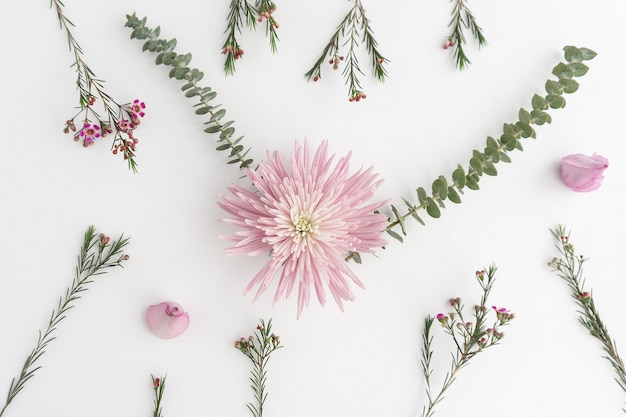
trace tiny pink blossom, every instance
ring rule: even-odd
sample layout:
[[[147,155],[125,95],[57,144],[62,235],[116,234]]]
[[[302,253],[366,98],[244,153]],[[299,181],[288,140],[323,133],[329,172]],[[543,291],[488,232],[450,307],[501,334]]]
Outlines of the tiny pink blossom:
[[[137,119],[140,117],[144,117],[146,113],[142,110],[146,107],[144,102],[141,102],[137,99],[136,98],[130,106],[131,111],[133,119]]]
[[[95,139],[101,136],[100,132],[100,128],[98,125],[89,123],[84,123],[83,127],[78,135],[84,139],[84,144],[86,145],[94,143]]]
[[[580,192],[586,192],[595,190],[600,187],[604,178],[603,173],[608,166],[608,159],[600,155],[595,154],[588,156],[581,154],[574,154],[566,156],[562,158],[561,171],[561,177],[566,186],[575,191]]]
[[[170,339],[178,336],[186,330],[189,324],[190,319],[188,313],[184,312],[181,306],[175,302],[167,301],[149,307],[146,314],[146,322],[151,332],[156,336],[163,339]]]
[[[135,125],[130,121],[126,119],[117,122],[118,131],[119,130],[127,133],[135,128]]]
[[[235,243],[226,253],[234,255],[241,254],[256,255],[270,253],[270,258],[245,289],[245,293],[258,285],[254,300],[258,299],[278,273],[279,280],[274,299],[275,304],[283,295],[288,298],[297,282],[298,286],[298,304],[297,313],[298,319],[304,307],[309,305],[311,285],[321,305],[326,303],[326,286],[343,312],[343,300],[354,301],[351,282],[362,288],[362,283],[349,268],[344,258],[350,252],[373,253],[375,248],[385,245],[383,233],[387,225],[386,215],[376,212],[386,201],[368,203],[381,182],[370,168],[349,175],[350,152],[333,166],[334,155],[328,157],[328,142],[324,140],[312,156],[306,140],[303,146],[297,142],[287,167],[279,153],[267,154],[267,161],[260,164],[258,170],[246,169],[245,174],[254,186],[254,191],[234,184],[227,188],[233,195],[222,195],[218,205],[233,217],[222,220],[239,228],[235,235],[220,237]]]

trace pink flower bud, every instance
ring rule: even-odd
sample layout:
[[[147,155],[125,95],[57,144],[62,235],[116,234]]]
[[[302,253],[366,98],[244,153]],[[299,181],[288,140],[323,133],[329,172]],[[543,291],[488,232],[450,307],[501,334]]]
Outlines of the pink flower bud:
[[[581,154],[574,154],[566,156],[562,158],[561,171],[561,177],[566,186],[575,191],[580,192],[585,192],[592,191],[600,187],[604,178],[603,173],[608,166],[608,159],[600,155],[595,154],[588,156]]]
[[[162,303],[150,306],[147,311],[146,318],[146,322],[151,332],[156,336],[163,339],[168,339],[176,337],[183,333],[187,329],[190,320],[188,313],[184,312],[181,306],[174,302],[168,301]]]

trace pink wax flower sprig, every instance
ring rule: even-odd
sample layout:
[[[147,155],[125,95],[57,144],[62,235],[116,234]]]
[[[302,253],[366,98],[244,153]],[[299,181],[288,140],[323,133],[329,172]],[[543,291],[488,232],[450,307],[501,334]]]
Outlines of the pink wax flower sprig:
[[[258,299],[269,286],[276,275],[280,275],[274,299],[275,304],[283,295],[287,298],[298,284],[298,297],[297,318],[301,316],[303,308],[309,305],[312,286],[321,305],[326,303],[325,285],[343,312],[343,301],[354,300],[351,283],[363,288],[362,283],[348,267],[343,258],[360,253],[374,253],[374,249],[387,244],[382,235],[388,223],[385,215],[377,212],[387,201],[368,203],[381,182],[370,168],[349,174],[350,152],[333,166],[334,155],[328,156],[328,141],[323,141],[313,155],[306,140],[303,147],[296,141],[295,149],[290,158],[290,165],[286,166],[279,152],[267,153],[267,161],[260,164],[258,170],[244,169],[244,173],[255,189],[250,189],[234,184],[229,187],[230,195],[220,195],[221,201],[217,204],[232,217],[222,220],[239,228],[235,235],[220,237],[235,243],[226,253],[233,255],[245,254],[249,255],[270,254],[270,258],[245,289],[245,293],[258,286],[254,300]]]
[[[153,417],[162,417],[162,408],[161,403],[163,399],[165,388],[166,379],[167,375],[160,377],[155,377],[151,374],[153,388],[155,397],[154,402],[154,408]]]
[[[461,70],[466,69],[471,63],[466,54],[464,48],[466,40],[463,28],[468,28],[477,40],[479,48],[487,46],[487,42],[481,27],[477,24],[477,20],[467,6],[467,0],[450,0],[455,4],[452,13],[452,18],[448,26],[452,28],[452,33],[446,39],[443,45],[444,50],[455,46],[454,53],[454,58],[456,67]]]
[[[77,74],[77,87],[79,94],[79,112],[65,121],[64,133],[72,133],[75,142],[82,141],[82,145],[86,147],[93,145],[98,138],[114,134],[113,143],[111,149],[113,154],[121,153],[133,172],[137,172],[137,163],[135,159],[135,153],[138,140],[132,133],[140,123],[140,119],[145,115],[144,110],[145,104],[137,100],[130,104],[120,105],[105,91],[103,81],[97,78],[94,72],[85,62],[82,49],[70,30],[74,25],[64,14],[64,4],[59,0],[51,0],[51,5],[56,11],[61,28],[66,31],[69,49],[73,53],[75,61],[73,65]],[[98,97],[104,109],[105,116],[101,117],[94,107]],[[119,124],[127,119],[131,120],[132,128],[121,129]],[[78,130],[75,120],[80,116],[78,125],[82,127]]]
[[[616,344],[609,334],[608,330],[597,309],[591,290],[586,290],[584,286],[585,280],[583,270],[583,265],[588,259],[581,255],[577,255],[573,244],[570,239],[570,234],[564,225],[560,225],[550,232],[556,241],[556,246],[561,257],[554,257],[547,265],[552,268],[552,272],[565,281],[570,291],[570,295],[575,301],[578,307],[578,320],[589,333],[600,342],[605,355],[616,375],[615,380],[626,395],[626,367],[616,348]],[[626,412],[626,403],[622,411]]]
[[[268,0],[255,0],[253,5],[251,1],[245,0],[232,0],[230,2],[227,27],[225,31],[227,36],[222,48],[221,52],[225,57],[224,71],[226,75],[233,75],[235,72],[235,61],[244,57],[244,51],[236,36],[241,33],[241,29],[244,24],[251,30],[256,30],[257,22],[262,23],[265,19],[266,23],[266,35],[269,37],[272,54],[277,52],[277,43],[279,39],[277,32],[279,25],[275,19],[273,14],[277,8],[275,2]]]
[[[262,318],[256,328],[256,333],[246,338],[241,338],[235,342],[235,348],[249,358],[253,365],[250,379],[254,393],[255,402],[248,403],[247,407],[254,417],[262,417],[267,393],[266,383],[267,379],[267,365],[271,354],[278,349],[282,347],[280,344],[280,337],[272,333],[272,321],[270,318],[266,323]]]
[[[497,345],[504,336],[501,328],[507,325],[516,317],[508,308],[493,306],[489,310],[487,302],[490,292],[495,281],[496,266],[492,265],[486,270],[476,271],[475,276],[482,290],[482,296],[480,302],[473,307],[471,319],[465,315],[461,298],[452,298],[449,302],[452,307],[453,311],[446,314],[440,312],[434,317],[430,316],[426,317],[422,336],[423,342],[421,363],[426,384],[426,390],[428,402],[423,408],[422,417],[431,417],[434,413],[435,406],[443,400],[443,396],[446,391],[455,380],[460,369],[467,365],[474,356],[488,348]],[[444,328],[445,333],[451,336],[453,343],[452,364],[438,392],[434,391],[431,382],[432,369],[431,362],[433,354],[431,328],[435,320]],[[488,316],[492,310],[497,314],[491,325],[487,324]]]
[[[24,363],[19,376],[11,381],[5,404],[0,409],[0,417],[2,416],[9,405],[20,391],[24,388],[26,382],[34,376],[36,371],[41,368],[39,361],[45,352],[45,348],[56,338],[52,335],[59,325],[67,316],[68,311],[74,307],[74,303],[81,298],[81,293],[89,289],[88,284],[92,283],[96,276],[105,274],[108,270],[114,267],[121,267],[124,262],[131,258],[123,250],[130,240],[122,235],[116,240],[112,241],[110,237],[102,233],[97,233],[94,226],[89,226],[84,235],[82,246],[79,253],[74,278],[71,285],[66,291],[64,296],[60,298],[56,309],[53,309],[49,322],[45,330],[39,332],[37,343]]]
[[[146,322],[149,329],[155,336],[164,339],[170,339],[178,336],[184,332],[188,327],[190,322],[189,314],[183,310],[182,306],[177,303],[171,301],[167,301],[154,305],[149,306],[146,313]]]
[[[566,186],[575,191],[580,192],[588,192],[598,189],[601,185],[604,178],[603,173],[609,166],[608,159],[595,153],[590,156],[582,154],[574,154],[568,155],[562,158],[560,171],[562,180]]]
[[[327,61],[333,70],[337,70],[343,65],[342,74],[348,87],[348,101],[353,102],[358,102],[367,98],[360,83],[359,74],[364,75],[358,63],[357,50],[360,43],[364,44],[370,59],[375,76],[380,82],[384,82],[388,74],[385,65],[389,62],[380,51],[364,7],[360,0],[353,0],[354,4],[337,28],[317,60],[312,67],[305,75],[306,80],[317,82],[322,78],[322,67]],[[340,54],[340,48],[347,45],[348,50],[346,55]],[[343,37],[347,39],[342,42]]]

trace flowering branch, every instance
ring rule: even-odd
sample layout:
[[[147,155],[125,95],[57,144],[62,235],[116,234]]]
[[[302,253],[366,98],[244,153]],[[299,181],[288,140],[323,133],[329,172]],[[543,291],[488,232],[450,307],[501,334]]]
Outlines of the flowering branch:
[[[453,28],[451,35],[447,39],[444,45],[444,50],[455,45],[454,57],[457,68],[461,70],[466,69],[470,62],[465,53],[462,46],[467,42],[462,27],[469,28],[472,33],[479,43],[479,48],[487,45],[487,42],[482,32],[481,28],[477,23],[475,18],[469,9],[466,4],[466,0],[452,0],[455,4],[452,14],[452,18],[448,26]]]
[[[463,189],[478,190],[480,177],[484,175],[497,176],[495,165],[499,162],[511,163],[508,152],[516,150],[523,151],[521,138],[537,138],[533,126],[552,122],[547,110],[565,107],[566,101],[562,94],[571,94],[578,90],[579,84],[574,78],[585,75],[589,69],[582,61],[594,59],[596,53],[590,49],[567,46],[564,49],[564,56],[567,63],[560,63],[554,67],[552,72],[559,80],[547,80],[545,86],[547,96],[533,95],[531,112],[521,107],[518,113],[518,121],[504,124],[502,133],[498,139],[487,137],[485,151],[474,150],[466,171],[460,164],[452,173],[450,181],[442,175],[432,182],[432,193],[429,195],[423,186],[416,189],[418,205],[403,197],[402,201],[407,207],[407,211],[403,213],[392,204],[390,207],[392,214],[389,225],[386,230],[389,235],[402,242],[404,238],[393,229],[399,227],[402,235],[406,236],[405,220],[411,216],[423,225],[425,224],[417,212],[425,208],[427,214],[434,218],[439,218],[446,199],[458,204],[462,201],[459,194],[463,194]]]
[[[210,115],[210,120],[204,123],[209,126],[203,130],[207,133],[214,133],[219,134],[217,150],[222,151],[230,150],[228,164],[238,163],[240,168],[252,166],[253,160],[245,157],[250,149],[244,151],[244,147],[239,144],[243,136],[233,140],[235,132],[233,125],[234,121],[221,122],[227,111],[219,105],[213,105],[209,104],[218,94],[209,87],[203,87],[198,84],[205,74],[196,68],[191,69],[188,65],[191,60],[191,53],[181,55],[174,52],[176,45],[176,39],[167,40],[159,38],[160,32],[160,27],[152,29],[145,26],[147,18],[138,19],[134,13],[126,16],[127,20],[125,26],[133,29],[130,39],[146,40],[142,50],[157,53],[156,64],[168,65],[172,67],[169,73],[169,77],[187,81],[181,88],[187,98],[195,98],[199,101],[194,106],[196,115]]]
[[[155,378],[153,375],[152,378],[154,394],[155,394],[154,407],[153,417],[162,417],[162,408],[161,404],[163,397],[165,388],[166,376],[159,378]]]
[[[235,61],[243,57],[244,52],[236,37],[237,33],[241,34],[242,23],[252,30],[255,30],[257,21],[261,23],[265,17],[266,21],[266,34],[269,38],[270,42],[270,46],[273,53],[277,53],[277,43],[279,39],[276,31],[279,26],[272,14],[276,10],[276,6],[274,2],[270,0],[256,0],[254,6],[246,0],[231,0],[227,20],[228,21],[226,30],[227,36],[222,48],[222,52],[226,57],[224,67],[224,71],[226,75],[233,75],[235,71]]]
[[[354,0],[353,6],[340,24],[314,65],[305,75],[308,81],[318,81],[321,77],[322,64],[327,60],[334,70],[339,69],[340,63],[345,60],[345,66],[342,73],[349,88],[349,101],[359,101],[367,97],[363,91],[357,74],[364,74],[359,66],[356,50],[359,45],[359,41],[364,42],[368,53],[371,57],[371,62],[375,75],[380,82],[384,82],[387,76],[385,65],[388,61],[378,50],[378,45],[370,25],[370,21],[366,16],[366,12],[360,0]],[[340,41],[342,37],[348,37],[341,46],[348,46],[348,52],[346,56],[340,55]]]
[[[25,361],[19,377],[11,382],[5,404],[0,411],[0,417],[15,397],[23,388],[26,382],[33,377],[35,373],[42,366],[35,366],[40,358],[45,352],[45,348],[54,339],[52,335],[61,321],[65,318],[69,309],[73,307],[73,303],[81,297],[80,293],[87,290],[87,285],[92,282],[94,277],[106,273],[108,268],[121,266],[124,261],[128,260],[129,256],[123,253],[123,249],[128,243],[129,239],[122,236],[116,241],[111,242],[109,237],[101,233],[97,234],[94,226],[89,226],[84,235],[83,244],[80,251],[76,268],[76,274],[71,286],[66,291],[65,296],[60,298],[57,308],[53,311],[48,325],[43,332],[39,331],[39,336],[35,347]]]
[[[584,285],[583,264],[588,260],[581,255],[576,255],[573,245],[570,241],[568,233],[563,225],[559,225],[556,229],[550,231],[557,242],[556,246],[561,255],[560,259],[555,257],[548,264],[556,274],[566,282],[575,301],[579,308],[579,322],[588,330],[590,334],[601,342],[603,350],[608,355],[604,357],[609,361],[617,376],[615,380],[626,394],[626,368],[623,361],[617,351],[614,340],[612,340],[605,325],[597,311],[591,291],[586,291]],[[622,410],[626,413],[626,407]]]
[[[79,93],[79,112],[65,122],[64,133],[72,132],[74,140],[77,142],[81,140],[84,147],[92,145],[97,138],[106,136],[115,132],[112,147],[112,154],[121,153],[127,161],[130,169],[137,173],[137,164],[135,160],[135,153],[138,140],[133,133],[144,114],[145,103],[136,100],[131,104],[120,105],[105,91],[103,81],[97,78],[95,74],[84,60],[83,51],[70,30],[74,25],[64,14],[64,4],[59,0],[51,0],[50,7],[54,7],[62,29],[66,32],[70,51],[73,52],[75,61],[73,65],[76,69],[77,77],[77,86]],[[96,101],[96,95],[100,98],[107,117],[104,121],[93,107]],[[82,114],[82,126],[79,131],[76,126],[75,119]],[[91,118],[97,119],[98,123],[91,122]],[[93,88],[95,95],[91,92]]]
[[[246,405],[254,417],[263,417],[263,409],[267,395],[265,384],[267,379],[267,371],[266,367],[270,357],[271,353],[280,348],[280,338],[271,332],[271,326],[272,322],[271,319],[266,324],[262,319],[257,327],[257,331],[254,336],[250,336],[246,339],[242,338],[235,343],[235,347],[251,360],[254,368],[251,372],[251,386],[254,392],[255,403],[250,403]]]
[[[487,307],[487,300],[495,280],[496,265],[491,265],[488,269],[476,272],[476,278],[483,292],[480,303],[474,307],[472,316],[475,321],[466,320],[463,313],[463,305],[460,298],[451,298],[450,303],[454,311],[448,314],[439,313],[436,317],[429,316],[425,319],[422,337],[423,342],[421,363],[425,379],[428,404],[424,406],[421,417],[431,417],[434,413],[435,406],[444,399],[443,395],[455,380],[458,373],[474,356],[488,348],[497,345],[503,336],[503,332],[499,329],[507,324],[516,316],[508,310],[492,306],[491,310]],[[455,351],[452,355],[452,361],[450,370],[447,374],[438,393],[433,390],[431,379],[432,372],[431,361],[433,354],[431,328],[436,318],[446,333],[450,335],[454,343]],[[491,327],[487,328],[487,314],[494,309],[496,317]]]

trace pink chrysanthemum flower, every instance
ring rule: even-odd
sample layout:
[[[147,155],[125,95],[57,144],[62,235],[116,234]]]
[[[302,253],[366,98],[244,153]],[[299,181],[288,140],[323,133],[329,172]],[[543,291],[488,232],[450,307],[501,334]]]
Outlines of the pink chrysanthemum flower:
[[[312,158],[306,140],[303,147],[296,141],[295,151],[291,156],[291,167],[285,167],[279,153],[267,154],[267,162],[260,164],[258,171],[246,169],[245,174],[257,190],[251,191],[238,185],[232,185],[229,189],[232,195],[222,195],[219,205],[233,217],[222,221],[242,228],[235,235],[222,237],[235,243],[226,251],[230,254],[256,255],[270,252],[271,258],[249,283],[244,293],[258,285],[255,301],[265,291],[280,270],[280,277],[274,299],[275,304],[283,294],[288,297],[298,282],[298,319],[310,300],[310,289],[312,284],[320,304],[324,305],[326,300],[325,285],[329,289],[339,307],[343,312],[343,300],[354,300],[350,280],[363,289],[363,284],[349,268],[344,258],[349,252],[370,253],[387,243],[382,236],[387,224],[386,216],[375,211],[388,202],[382,201],[367,204],[382,181],[377,179],[371,167],[349,175],[350,152],[331,167],[334,156],[328,156],[327,141],[322,142]]]

